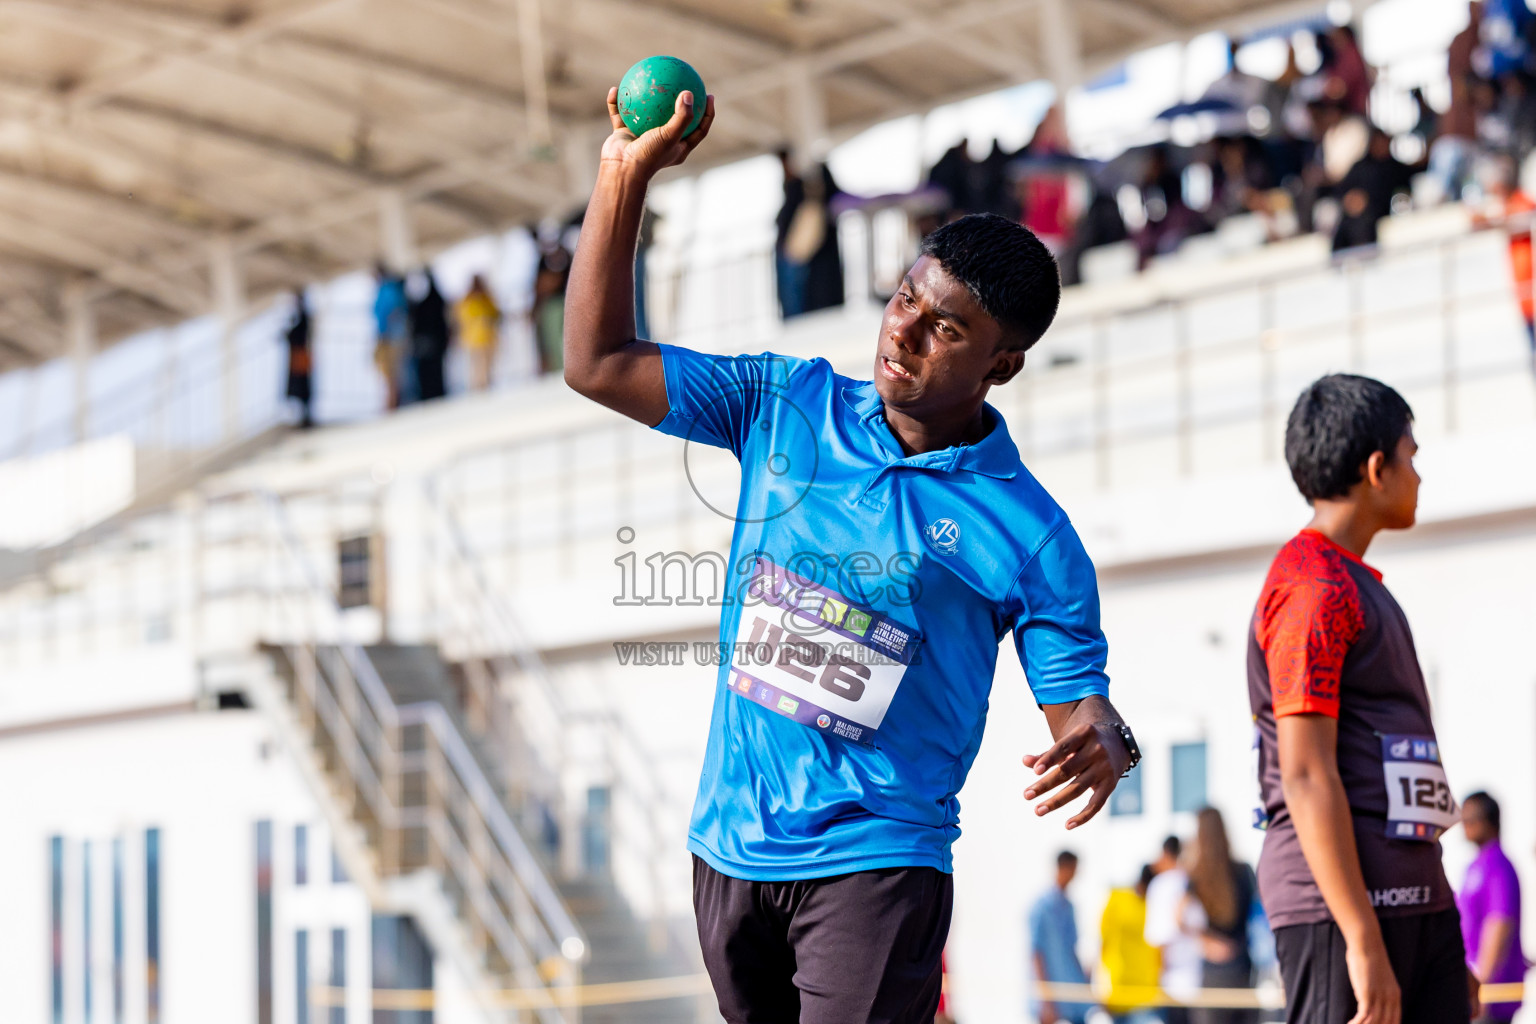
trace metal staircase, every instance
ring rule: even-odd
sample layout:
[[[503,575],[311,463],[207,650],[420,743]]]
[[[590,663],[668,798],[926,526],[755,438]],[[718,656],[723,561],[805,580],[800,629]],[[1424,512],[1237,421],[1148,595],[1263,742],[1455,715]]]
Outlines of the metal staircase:
[[[213,685],[241,689],[271,718],[330,820],[340,859],[377,910],[412,915],[436,951],[457,967],[473,989],[487,1020],[574,1024],[582,1018],[571,990],[579,985],[588,944],[537,857],[518,832],[484,763],[489,754],[470,745],[463,723],[427,649],[387,649],[375,652],[397,678],[394,695],[366,649],[350,643],[321,643],[309,638],[328,633],[322,621],[341,616],[330,594],[316,579],[276,497],[264,502],[287,575],[266,588],[278,607],[265,628],[278,639],[262,645],[257,656],[216,660],[204,668]]]
[[[531,833],[554,811],[560,821],[559,842],[547,848],[556,884],[588,940],[589,959],[582,975],[589,984],[696,975],[702,970],[691,922],[669,918],[662,892],[672,868],[687,864],[681,833],[672,831],[659,813],[667,798],[651,758],[602,697],[583,693],[575,680],[556,679],[498,591],[491,585],[456,518],[428,492],[428,507],[439,534],[434,545],[437,581],[454,599],[438,602],[445,614],[433,629],[456,670],[468,708],[477,709],[476,719],[494,724],[500,755],[509,769],[508,802]],[[641,1024],[698,1020],[700,1000],[696,997],[587,1008],[583,1019],[591,1024]],[[573,808],[573,779],[600,783],[608,804],[601,812]],[[595,830],[638,881],[622,887],[606,854],[593,858],[583,842]]]
[[[699,966],[672,946],[666,934],[659,941],[654,924],[638,918],[612,878],[606,863],[592,863],[584,856],[574,877],[560,873],[560,842],[542,827],[547,819],[543,812],[555,794],[540,794],[537,804],[524,784],[524,804],[516,818],[525,822],[521,833],[556,840],[530,843],[530,849],[546,870],[584,938],[587,951],[581,979],[588,984],[625,983],[697,972]],[[435,646],[382,644],[364,649],[395,705],[407,708],[429,703],[440,707],[465,739],[465,745],[481,768],[500,802],[507,800],[511,773],[506,762],[508,750],[516,748],[518,733],[524,728],[499,692],[490,702],[500,711],[480,707],[469,679],[478,671],[497,671],[493,664],[445,661]],[[585,1007],[581,1018],[587,1024],[675,1024],[695,1019],[697,1000],[678,998]],[[610,822],[588,820],[578,828],[578,842],[595,831],[607,836]],[[471,726],[466,710],[485,711],[476,715],[487,727]]]

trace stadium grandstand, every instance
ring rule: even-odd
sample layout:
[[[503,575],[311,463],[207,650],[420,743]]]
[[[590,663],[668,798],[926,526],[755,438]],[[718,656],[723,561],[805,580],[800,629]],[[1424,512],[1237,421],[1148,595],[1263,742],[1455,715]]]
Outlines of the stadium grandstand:
[[[1414,0],[761,0],[0,0],[0,775],[12,781],[0,854],[0,1002],[6,1018],[59,1024],[632,1022],[721,1020],[697,949],[685,839],[707,731],[721,588],[740,471],[730,454],[658,435],[581,399],[551,370],[542,311],[595,179],[607,88],[639,57],[670,52],[695,64],[718,103],[707,143],[652,193],[658,221],[639,275],[651,336],[720,353],[780,351],[866,379],[884,305],[927,230],[964,206],[938,166],[984,167],[980,142],[1017,146],[1060,105],[1078,146],[1009,153],[1009,188],[1035,173],[1061,176],[1085,212],[1096,189],[1123,224],[1118,234],[1076,245],[1059,317],[1014,384],[992,393],[1026,464],[1069,512],[1099,572],[1115,699],[1147,757],[1102,816],[1073,835],[1024,811],[1019,756],[1051,742],[1011,649],[1000,656],[986,742],[964,791],[946,997],[954,1021],[1027,1021],[1027,908],[1066,844],[1082,855],[1081,891],[1128,884],[1165,834],[1188,831],[1205,804],[1224,810],[1238,856],[1255,859],[1253,728],[1243,681],[1250,613],[1271,555],[1306,520],[1281,452],[1286,413],[1306,383],[1335,369],[1381,377],[1412,403],[1425,481],[1419,528],[1372,553],[1411,612],[1455,790],[1498,790],[1510,856],[1529,878],[1536,841],[1536,707],[1528,635],[1536,604],[1536,402],[1530,324],[1529,223],[1494,207],[1518,163],[1492,159],[1445,188],[1410,97],[1447,107],[1446,49],[1468,20]],[[1407,173],[1364,239],[1340,239],[1351,193],[1248,203],[1217,216],[1224,116],[1266,139],[1268,104],[1211,100],[1214,84],[1285,49],[1353,23],[1376,71],[1368,111]],[[441,400],[409,402],[381,363],[375,299],[383,280],[460,305]],[[823,201],[839,287],[826,308],[786,305],[784,256],[797,219],[773,220],[791,178]],[[1157,151],[1205,218],[1199,231],[1153,238]],[[477,386],[461,303],[480,277],[501,307],[493,359]],[[303,321],[304,424],[294,425],[294,325]],[[1527,276],[1511,278],[1511,240],[1524,226]],[[1349,101],[1317,93],[1300,106],[1317,116]]]

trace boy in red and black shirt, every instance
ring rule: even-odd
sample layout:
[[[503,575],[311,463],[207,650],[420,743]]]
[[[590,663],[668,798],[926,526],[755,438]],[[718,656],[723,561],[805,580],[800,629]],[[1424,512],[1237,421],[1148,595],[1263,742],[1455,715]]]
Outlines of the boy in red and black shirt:
[[[1468,977],[1454,898],[1441,865],[1439,837],[1459,816],[1440,762],[1427,693],[1407,619],[1363,554],[1379,530],[1409,528],[1415,521],[1418,489],[1411,409],[1396,391],[1370,378],[1335,374],[1318,380],[1302,394],[1288,420],[1285,451],[1294,481],[1315,510],[1310,525],[1278,552],[1252,619],[1248,663],[1250,702],[1258,731],[1260,785],[1268,826],[1258,872],[1262,901],[1274,928],[1290,1024],[1465,1024],[1474,1011],[1476,982]]]

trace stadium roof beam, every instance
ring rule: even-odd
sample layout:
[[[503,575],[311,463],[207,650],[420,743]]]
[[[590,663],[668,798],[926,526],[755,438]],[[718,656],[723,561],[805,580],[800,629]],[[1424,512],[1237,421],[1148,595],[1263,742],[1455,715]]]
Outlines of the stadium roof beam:
[[[149,232],[183,240],[204,236],[204,230],[161,210],[94,188],[66,183],[60,180],[0,167],[0,195],[8,195],[111,220]]]
[[[983,64],[1017,82],[1028,81],[1040,74],[1039,65],[1024,56],[979,39],[970,30],[955,30],[948,15],[931,15],[914,6],[911,0],[851,0],[855,5],[894,23],[895,27],[906,29],[916,36]],[[1023,6],[1031,6],[1039,0],[1026,0]]]
[[[1060,94],[1083,80],[1082,40],[1076,14],[1067,0],[1039,0],[1041,62],[1049,71],[1049,76]]]
[[[573,21],[580,24],[623,22],[638,28],[660,30],[676,42],[674,49],[684,52],[695,49],[729,52],[764,69],[798,57],[799,52],[772,39],[731,26],[715,18],[651,2],[625,2],[621,0],[573,0]],[[512,39],[517,36],[499,8],[474,0],[412,0],[413,3],[446,13],[480,29]],[[894,95],[912,98],[900,85],[850,69],[834,69],[824,73],[833,86],[848,94],[884,105]],[[717,122],[715,130],[740,135],[750,134],[750,129],[735,128],[728,122]],[[294,35],[283,36],[281,45],[296,42]],[[439,77],[440,81],[459,85],[459,80]],[[497,97],[493,102],[508,103],[509,97]],[[390,67],[378,67],[380,73],[389,74]]]
[[[70,102],[75,105],[85,105],[117,93],[158,69],[167,62],[196,53],[213,52],[233,54],[303,19],[326,9],[350,4],[356,0],[297,0],[234,20],[211,17],[199,18],[184,11],[170,12],[163,8],[127,0],[0,0],[0,7],[37,8],[50,7],[69,11],[78,16],[122,18],[126,15],[135,16],[142,25],[154,25],[176,31],[196,25],[197,37],[191,48],[171,51],[148,51],[123,65],[81,81],[70,90]]]
[[[246,155],[290,168],[296,166],[327,177],[344,186],[375,188],[390,185],[390,179],[291,141],[254,132],[225,123],[140,100],[120,98],[104,101],[90,115],[109,120],[139,120],[242,151]],[[162,154],[103,140],[100,132],[81,124],[81,114],[71,115],[59,94],[42,88],[9,81],[0,83],[0,92],[13,101],[29,106],[38,115],[36,122],[63,135],[72,142],[84,138],[84,144],[110,145],[120,158],[125,158],[142,167],[152,167],[158,157],[162,167],[166,159]],[[483,230],[485,223],[483,212],[445,198],[429,200],[468,229]],[[524,194],[528,191],[515,182],[505,185]]]
[[[525,103],[522,94],[501,91],[491,84],[436,69],[427,68],[358,47],[296,35],[286,35],[273,45],[305,51],[312,57],[345,65],[384,78],[391,78],[458,98],[470,98],[505,117],[515,132],[529,132],[526,120],[518,109]],[[563,191],[531,178],[498,177],[484,179],[484,183],[537,208],[546,208],[570,200]],[[453,159],[484,167],[495,157],[490,153],[474,153],[458,143],[449,147]],[[419,132],[424,130],[414,123],[408,129],[402,125],[402,131]],[[498,175],[506,175],[506,167],[497,166]],[[438,135],[430,129],[424,129],[427,135]],[[391,118],[383,123],[395,123]]]
[[[1184,31],[1179,24],[1162,14],[1126,0],[1075,0],[1084,7],[1104,17],[1112,17],[1138,32],[1150,35],[1163,36]]]
[[[875,59],[929,39],[934,32],[960,32],[1000,17],[1033,8],[1039,0],[974,0],[948,11],[941,19],[907,21],[858,37],[799,54],[809,74],[824,75],[851,65]],[[778,68],[757,68],[726,79],[718,91],[721,96],[745,96],[775,88],[781,83],[782,74]]]
[[[833,142],[878,122],[1053,72],[1057,46],[1045,40],[1045,0],[827,0],[769,6],[737,0],[197,0],[0,0],[12,60],[0,80],[0,326],[9,358],[36,344],[38,359],[64,352],[60,294],[67,281],[87,293],[104,331],[120,332],[206,310],[209,238],[225,236],[251,273],[252,301],[281,284],[365,265],[379,254],[378,197],[393,190],[409,205],[425,253],[471,235],[574,205],[589,154],[605,127],[600,92],[641,52],[673,52],[695,60],[730,112],[690,171],[766,151],[791,132],[798,74],[821,109],[819,137]],[[1209,30],[1242,31],[1260,19],[1286,19],[1317,8],[1322,0],[1207,0],[1185,6],[1162,0],[1064,0],[1082,22],[1082,74],[1092,74],[1138,49]]]
[[[0,297],[0,345],[19,356],[24,363],[40,362],[57,355],[62,346],[63,329],[54,316],[42,307],[35,297],[27,293],[9,293]],[[27,307],[26,313],[20,314],[12,307],[17,304]]]
[[[217,71],[246,78],[267,89],[286,94],[297,102],[327,107],[341,115],[381,124],[398,124],[399,118],[379,117],[375,112],[361,117],[350,98],[280,71],[245,60],[232,61],[196,43],[196,31],[210,20],[185,13],[157,13],[147,18],[135,10],[124,17],[114,4],[104,4],[96,0],[19,0],[25,8],[43,10],[61,19],[71,30],[89,26],[89,31],[114,41],[130,41],[148,52],[164,56],[167,52]],[[405,140],[426,138],[422,146],[442,146],[447,138],[413,124],[411,131],[400,131]],[[64,102],[75,107],[90,96],[78,88],[63,91]],[[81,19],[75,12],[77,8],[88,8],[91,17]],[[457,139],[447,144],[458,147]],[[96,90],[97,98],[107,94]]]
[[[354,187],[378,187],[388,184],[388,179],[364,168],[294,142],[144,101],[116,98],[101,105],[97,113],[136,118],[207,139],[243,151],[246,155],[308,170]],[[480,227],[480,222],[474,215],[446,206],[445,211],[460,217],[471,227]]]
[[[0,238],[83,272],[88,272],[116,286],[135,293],[169,310],[192,317],[204,312],[204,305],[193,289],[137,262],[125,259],[81,238],[71,236],[47,225],[33,221],[7,210],[0,210]]]

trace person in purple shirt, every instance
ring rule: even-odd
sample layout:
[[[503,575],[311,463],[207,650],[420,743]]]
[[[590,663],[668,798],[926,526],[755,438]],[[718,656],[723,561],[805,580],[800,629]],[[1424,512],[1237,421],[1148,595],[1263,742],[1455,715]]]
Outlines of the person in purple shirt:
[[[1470,794],[1462,803],[1463,834],[1480,849],[1470,866],[1457,901],[1469,967],[1484,985],[1522,982],[1525,964],[1520,938],[1521,910],[1520,884],[1514,867],[1500,846],[1500,812],[1498,803],[1485,791]],[[1521,1003],[1513,1002],[1484,1003],[1482,1022],[1507,1022],[1513,1018]]]

